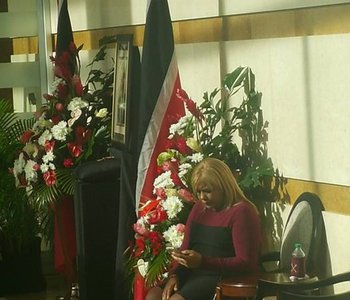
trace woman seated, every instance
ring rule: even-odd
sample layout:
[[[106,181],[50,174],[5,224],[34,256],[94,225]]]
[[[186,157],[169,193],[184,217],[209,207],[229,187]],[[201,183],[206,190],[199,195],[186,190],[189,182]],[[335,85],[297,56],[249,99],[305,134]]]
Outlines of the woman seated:
[[[260,221],[256,207],[244,195],[228,166],[223,162],[214,158],[206,158],[195,167],[191,180],[193,190],[197,200],[187,220],[184,240],[180,250],[172,252],[172,257],[177,263],[177,267],[171,271],[165,286],[152,288],[147,295],[146,300],[212,300],[215,293],[215,287],[222,276],[238,274],[257,271],[258,265],[258,259],[260,251],[261,235]]]

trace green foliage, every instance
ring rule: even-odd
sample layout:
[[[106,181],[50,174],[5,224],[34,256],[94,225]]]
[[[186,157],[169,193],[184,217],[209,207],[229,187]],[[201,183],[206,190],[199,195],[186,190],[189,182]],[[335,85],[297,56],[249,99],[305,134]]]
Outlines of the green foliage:
[[[268,126],[268,122],[264,121],[263,114],[261,106],[262,94],[255,90],[255,76],[249,67],[239,67],[225,76],[222,85],[221,89],[215,89],[209,94],[208,92],[204,93],[203,101],[200,106],[204,119],[199,138],[203,151],[206,155],[215,157],[225,161],[236,174],[240,186],[249,198],[255,202],[263,200],[273,201],[278,198],[275,188],[271,188],[271,179],[273,176],[280,177],[278,170],[274,168],[272,160],[268,156],[267,146],[268,136],[267,130]],[[233,105],[240,96],[242,100],[239,105]],[[282,188],[284,181],[280,180],[276,183]]]
[[[13,111],[11,106],[8,101],[0,100],[0,208],[0,245],[3,251],[10,253],[18,252],[26,245],[31,243],[40,230],[37,211],[29,203],[24,189],[16,189],[15,182],[14,176],[9,171],[13,164],[19,144],[20,133],[33,123],[33,120],[19,120]]]

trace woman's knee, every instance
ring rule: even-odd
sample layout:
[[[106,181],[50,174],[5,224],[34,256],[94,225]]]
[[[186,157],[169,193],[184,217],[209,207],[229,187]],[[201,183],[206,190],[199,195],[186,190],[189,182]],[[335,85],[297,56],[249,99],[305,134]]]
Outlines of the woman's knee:
[[[150,289],[147,294],[145,300],[161,300],[162,298],[162,289],[159,287],[154,287]]]
[[[176,293],[172,295],[169,299],[170,300],[185,300],[185,298],[184,298],[179,294]]]

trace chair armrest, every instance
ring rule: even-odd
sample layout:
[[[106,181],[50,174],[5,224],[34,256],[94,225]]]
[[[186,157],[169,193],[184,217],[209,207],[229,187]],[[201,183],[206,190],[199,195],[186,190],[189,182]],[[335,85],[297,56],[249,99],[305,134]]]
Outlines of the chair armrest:
[[[280,259],[280,252],[278,251],[272,251],[274,252],[270,252],[263,254],[260,258],[260,263],[262,263],[274,261],[279,261]]]
[[[278,251],[272,251],[274,252],[269,252],[264,254],[260,257],[259,264],[262,271],[267,272],[274,272],[279,270],[279,267],[278,267],[280,259],[280,252]]]

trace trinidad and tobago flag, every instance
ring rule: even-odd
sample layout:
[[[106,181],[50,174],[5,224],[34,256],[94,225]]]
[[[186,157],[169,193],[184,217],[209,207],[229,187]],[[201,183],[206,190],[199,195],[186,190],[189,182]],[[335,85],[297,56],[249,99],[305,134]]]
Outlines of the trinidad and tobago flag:
[[[148,6],[142,54],[141,73],[140,108],[139,112],[142,117],[141,124],[139,124],[139,132],[138,141],[143,142],[139,147],[139,156],[136,189],[136,201],[135,205],[137,213],[140,206],[150,199],[154,198],[153,191],[153,185],[154,179],[158,176],[157,167],[157,157],[161,152],[166,150],[167,138],[169,134],[169,127],[185,114],[184,106],[183,102],[176,97],[177,90],[181,88],[176,58],[174,50],[174,43],[172,25],[167,0],[149,0]],[[147,293],[144,283],[144,279],[137,272],[134,283],[134,300],[144,300]]]
[[[139,128],[141,128],[138,140],[142,142],[138,164],[138,174],[136,188],[136,210],[138,210],[139,206],[148,200],[154,198],[153,191],[153,181],[158,176],[157,171],[157,158],[158,154],[165,150],[170,125],[176,121],[185,114],[184,106],[183,102],[176,97],[177,90],[181,88],[175,52],[172,25],[167,0],[151,0],[148,4],[148,8],[144,36],[144,40],[142,53],[141,76],[140,116],[142,116],[142,122]]]

